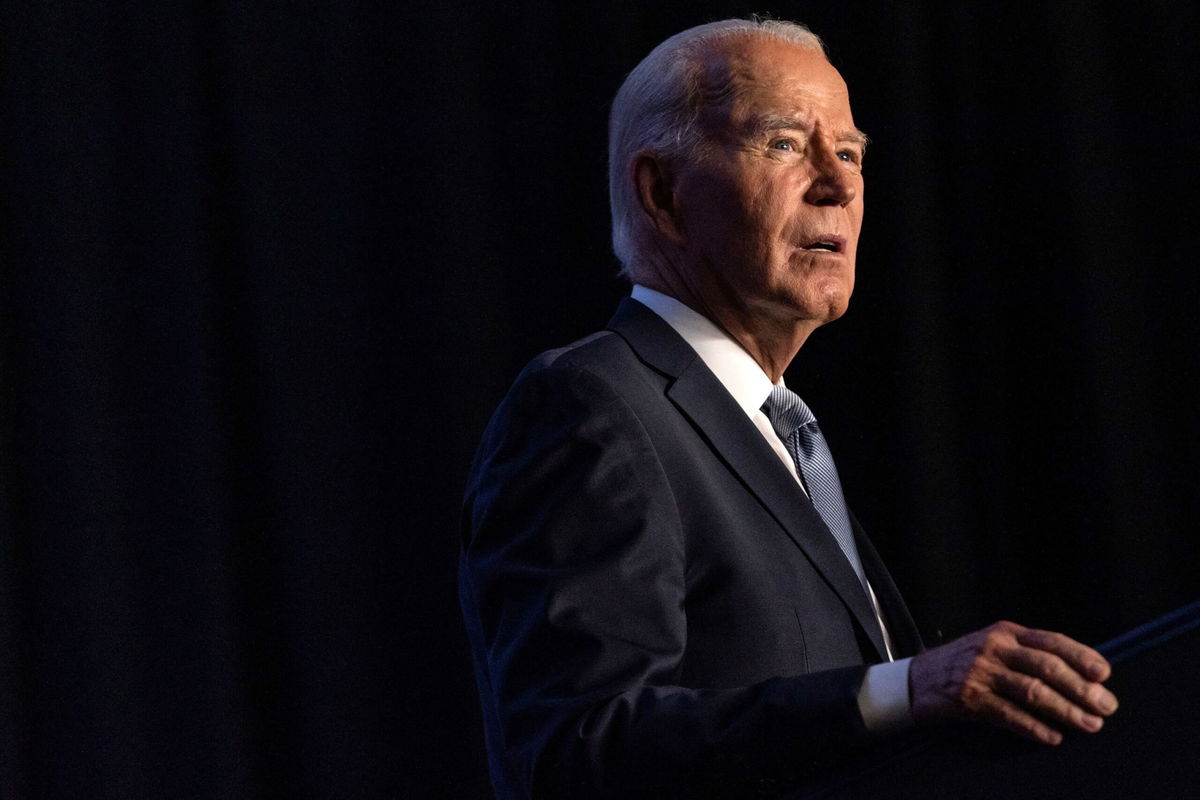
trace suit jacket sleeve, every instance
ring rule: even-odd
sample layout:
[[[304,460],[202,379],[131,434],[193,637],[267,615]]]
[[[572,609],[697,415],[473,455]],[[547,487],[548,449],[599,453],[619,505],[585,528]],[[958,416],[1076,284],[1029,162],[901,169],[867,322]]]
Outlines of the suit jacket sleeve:
[[[866,739],[855,701],[865,666],[768,679],[752,686],[714,689],[678,685],[687,649],[688,553],[670,484],[643,422],[610,383],[584,368],[547,360],[523,372],[491,423],[476,457],[465,505],[461,597],[484,706],[493,778],[500,796],[574,797],[613,796],[737,797],[769,794],[823,771]]]

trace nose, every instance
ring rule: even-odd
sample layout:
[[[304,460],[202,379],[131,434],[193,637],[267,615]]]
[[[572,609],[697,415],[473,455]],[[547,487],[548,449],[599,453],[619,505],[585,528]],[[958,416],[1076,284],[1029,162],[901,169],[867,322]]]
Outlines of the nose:
[[[853,172],[854,165],[841,159],[838,155],[838,149],[835,143],[824,141],[812,149],[811,166],[813,177],[805,198],[806,202],[820,206],[845,206],[854,200],[857,194],[856,178]]]

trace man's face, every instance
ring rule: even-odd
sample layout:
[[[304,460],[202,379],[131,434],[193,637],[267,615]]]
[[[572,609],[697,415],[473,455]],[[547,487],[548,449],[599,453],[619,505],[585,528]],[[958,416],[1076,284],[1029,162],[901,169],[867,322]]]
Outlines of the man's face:
[[[803,320],[819,325],[843,315],[853,289],[856,248],[863,214],[862,158],[866,139],[854,126],[845,82],[820,52],[764,37],[741,39],[712,60],[709,76],[719,84],[724,76],[732,90],[701,115],[709,146],[699,163],[683,167],[677,175],[676,200],[685,244],[688,282],[710,311],[729,322],[793,326]]]

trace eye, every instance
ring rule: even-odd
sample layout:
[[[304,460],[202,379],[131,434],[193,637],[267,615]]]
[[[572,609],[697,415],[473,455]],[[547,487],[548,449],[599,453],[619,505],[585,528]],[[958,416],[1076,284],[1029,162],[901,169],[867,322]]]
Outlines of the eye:
[[[861,160],[861,154],[854,150],[842,149],[837,154],[839,159],[846,162],[858,165]]]
[[[786,138],[772,140],[769,146],[772,149],[784,151],[797,151],[798,149],[794,140]]]

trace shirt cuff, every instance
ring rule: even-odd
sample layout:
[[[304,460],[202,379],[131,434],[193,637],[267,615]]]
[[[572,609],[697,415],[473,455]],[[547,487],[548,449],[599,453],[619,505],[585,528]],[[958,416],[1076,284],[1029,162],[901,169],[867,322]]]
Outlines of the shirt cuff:
[[[873,665],[868,668],[857,697],[860,713],[867,730],[872,733],[888,733],[901,731],[912,725],[908,681],[911,657],[897,661]]]

